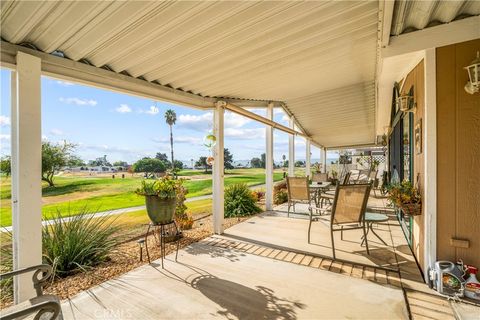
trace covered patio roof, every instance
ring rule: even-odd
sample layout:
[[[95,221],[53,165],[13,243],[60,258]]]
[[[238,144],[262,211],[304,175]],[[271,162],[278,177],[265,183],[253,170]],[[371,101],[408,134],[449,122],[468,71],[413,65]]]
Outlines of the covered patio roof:
[[[428,44],[409,37],[411,33],[480,14],[480,3],[473,1],[412,1],[268,2],[255,1],[161,2],[128,1],[96,2],[71,1],[66,2],[2,1],[1,34],[3,48],[6,44],[27,45],[35,50],[117,74],[118,87],[125,91],[126,83],[136,80],[148,83],[150,90],[129,90],[137,94],[201,108],[213,108],[217,99],[231,99],[248,106],[265,106],[269,102],[277,102],[294,119],[297,127],[317,145],[328,148],[374,144],[376,135],[382,134],[385,117],[378,106],[388,100],[378,90],[381,73],[392,63],[384,65],[384,58],[426,48],[433,42],[448,42],[448,33],[440,40],[434,33],[425,33]],[[71,65],[69,73],[59,67],[44,71],[55,75],[102,86],[102,80],[97,78],[83,79],[72,72]],[[463,31],[455,33],[470,39],[474,31],[464,31],[478,24],[478,19],[473,18],[461,26]],[[408,44],[415,42],[418,48],[405,47],[405,39]],[[2,47],[2,63],[8,62],[4,52]],[[165,94],[156,94],[157,88]]]
[[[208,107],[209,97],[279,101],[290,111],[314,143],[326,147],[357,144],[373,144],[375,135],[375,67],[377,63],[377,46],[379,10],[378,2],[244,2],[80,2],[2,2],[2,39],[12,44],[29,44],[43,53],[52,53],[99,68],[193,94],[199,98],[198,107]]]

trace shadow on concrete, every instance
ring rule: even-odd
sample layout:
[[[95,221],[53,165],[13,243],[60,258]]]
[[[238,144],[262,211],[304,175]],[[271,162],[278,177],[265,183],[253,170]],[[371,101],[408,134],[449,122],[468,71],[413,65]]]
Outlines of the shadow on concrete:
[[[206,297],[217,304],[223,309],[216,313],[228,319],[236,318],[241,319],[297,319],[297,314],[296,310],[305,308],[305,305],[299,302],[292,301],[275,296],[273,290],[262,286],[257,286],[255,290],[237,283],[215,277],[211,275],[201,275],[191,281],[192,287],[200,291]]]
[[[194,255],[208,255],[213,258],[225,258],[233,262],[239,261],[241,256],[242,257],[246,255],[240,251],[234,249],[212,246],[207,244],[199,243],[194,246],[187,246],[184,250],[188,253]]]

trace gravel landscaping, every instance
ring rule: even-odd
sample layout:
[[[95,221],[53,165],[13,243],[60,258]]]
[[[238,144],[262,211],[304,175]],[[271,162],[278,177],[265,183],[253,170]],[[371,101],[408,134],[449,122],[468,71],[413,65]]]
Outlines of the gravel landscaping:
[[[57,295],[61,299],[69,298],[81,292],[108,280],[116,277],[140,266],[148,263],[145,252],[143,261],[140,261],[139,246],[137,239],[146,232],[145,228],[135,228],[135,232],[129,232],[128,240],[119,245],[115,251],[111,255],[111,259],[107,262],[101,264],[92,269],[69,276],[65,278],[56,279],[44,289],[44,293]],[[184,248],[192,243],[197,242],[213,234],[212,220],[210,216],[196,221],[193,229],[183,231],[184,236],[180,242],[180,248]],[[150,236],[148,241],[150,256],[152,261],[160,258],[160,248],[156,246],[154,237]],[[249,219],[251,217],[244,217],[226,218],[224,224],[226,228]],[[176,242],[166,244],[166,253],[167,255],[175,251],[176,247]],[[12,300],[5,300],[1,302],[1,309],[12,304]]]

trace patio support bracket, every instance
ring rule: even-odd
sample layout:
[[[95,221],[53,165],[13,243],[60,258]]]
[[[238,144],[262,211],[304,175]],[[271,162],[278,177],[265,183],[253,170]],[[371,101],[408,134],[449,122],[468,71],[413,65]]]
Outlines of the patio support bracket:
[[[224,117],[226,102],[224,101],[217,101],[215,104],[213,125],[214,129],[214,134],[216,138],[216,143],[214,147],[213,154],[214,159],[213,168],[213,225],[215,234],[223,234],[224,210]]]

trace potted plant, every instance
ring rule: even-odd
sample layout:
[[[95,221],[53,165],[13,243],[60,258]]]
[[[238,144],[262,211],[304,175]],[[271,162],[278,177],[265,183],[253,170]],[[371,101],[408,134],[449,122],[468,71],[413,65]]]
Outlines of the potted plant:
[[[398,207],[402,209],[405,214],[414,216],[422,214],[421,200],[421,196],[419,190],[413,186],[413,184],[407,180],[400,183],[395,183],[391,184],[388,188],[388,199],[394,204]]]
[[[153,224],[165,224],[172,222],[176,207],[176,194],[179,187],[179,183],[167,176],[165,176],[158,180],[150,181],[142,181],[141,187],[136,190],[136,194],[144,196],[148,215]]]

